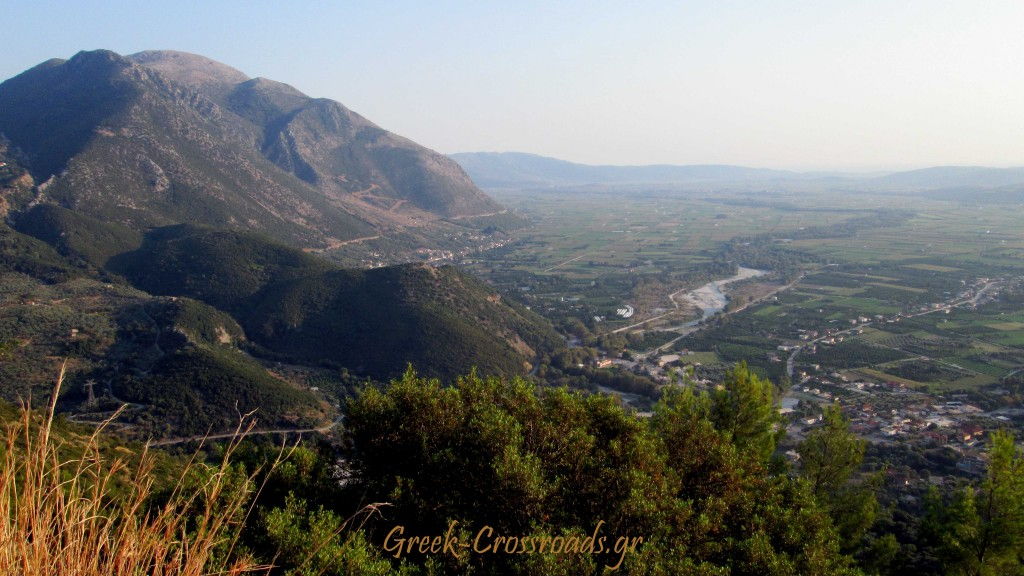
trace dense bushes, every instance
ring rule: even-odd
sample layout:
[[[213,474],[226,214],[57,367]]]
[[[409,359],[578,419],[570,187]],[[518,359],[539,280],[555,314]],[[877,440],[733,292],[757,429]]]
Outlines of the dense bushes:
[[[729,373],[720,391],[700,396],[674,388],[656,406],[650,422],[634,417],[605,395],[582,395],[559,388],[537,388],[525,382],[465,377],[450,387],[409,374],[384,389],[369,389],[348,404],[347,421],[349,485],[365,501],[390,501],[384,519],[366,527],[371,540],[379,543],[393,525],[414,526],[417,533],[443,534],[452,521],[471,534],[488,525],[498,534],[531,535],[590,534],[601,521],[607,534],[644,537],[635,554],[626,555],[621,569],[628,574],[730,573],[735,574],[844,573],[849,559],[841,555],[831,522],[802,481],[770,473],[768,457],[776,442],[770,385],[741,367]],[[469,555],[463,559],[415,554],[408,559],[414,566],[440,561],[447,573],[547,573],[558,562],[560,574],[592,573],[595,566],[616,565],[621,555],[609,552],[587,556]]]

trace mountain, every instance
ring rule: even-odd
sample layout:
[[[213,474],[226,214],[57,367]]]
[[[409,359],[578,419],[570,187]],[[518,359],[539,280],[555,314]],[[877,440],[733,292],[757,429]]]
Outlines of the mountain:
[[[941,166],[882,174],[802,172],[762,169],[725,165],[680,165],[604,166],[579,164],[533,154],[476,152],[451,155],[470,175],[478,185],[490,188],[519,188],[597,184],[653,184],[714,185],[718,187],[769,186],[797,190],[808,189],[920,194],[960,200],[975,199],[996,202],[1019,202],[1024,188],[1024,168],[1002,168],[959,166]],[[993,193],[977,196],[978,191],[989,191]]]
[[[497,242],[501,227],[517,220],[477,189],[455,162],[379,128],[333,101],[312,99],[283,84],[254,78],[200,56],[153,51],[128,57],[101,51],[48,61],[0,85],[0,395],[5,400],[46,396],[65,358],[69,373],[59,406],[72,419],[99,423],[127,404],[115,423],[137,436],[188,436],[232,428],[240,414],[255,410],[262,428],[311,428],[330,423],[338,397],[369,377],[383,380],[401,374],[410,362],[423,375],[449,377],[477,367],[483,374],[522,374],[563,343],[545,320],[456,269],[415,264],[356,271],[320,254],[351,239],[393,237],[390,247],[373,246],[378,254],[456,252],[460,241]]]
[[[263,427],[319,426],[329,421],[329,413],[323,401],[309,390],[268,371],[258,360],[242,351],[246,337],[240,326],[229,315],[200,302],[184,298],[150,298],[140,305],[122,310],[120,320],[125,329],[131,327],[148,347],[117,359],[131,371],[123,375],[100,370],[93,373],[101,381],[108,381],[110,394],[119,400],[143,406],[145,411],[135,416],[137,420],[157,422],[151,430],[162,435],[206,434],[208,430],[230,430],[238,423],[239,415],[254,411]]]
[[[516,303],[505,301],[485,284],[453,268],[414,264],[367,270],[345,269],[253,233],[178,226],[151,232],[140,249],[112,259],[110,268],[130,279],[138,287],[154,294],[193,297],[233,314],[251,340],[262,348],[263,355],[294,363],[330,364],[383,380],[400,375],[411,362],[423,375],[453,377],[475,367],[485,374],[524,374],[539,355],[554,350],[562,342],[545,321]]]
[[[349,240],[421,231],[444,222],[499,212],[502,208],[478,189],[454,161],[382,129],[336,102],[307,96],[285,84],[247,76],[227,66],[197,55],[165,51],[145,52],[126,57],[107,51],[82,52],[67,60],[52,59],[0,84],[0,133],[38,185],[32,204],[55,204],[94,218],[141,232],[153,227],[187,223],[263,231],[293,246],[315,249],[331,248]]]
[[[270,373],[261,362],[243,350],[248,340],[236,321],[227,314],[193,299],[156,297],[130,287],[79,276],[52,283],[21,273],[0,269],[0,398],[9,401],[47,397],[65,360],[68,373],[60,400],[61,410],[73,418],[96,423],[112,416],[124,404],[127,408],[118,418],[116,427],[128,425],[137,435],[174,436],[229,430],[238,424],[238,414],[254,411],[262,426],[299,427],[322,425],[330,420],[326,403],[307,388]],[[74,267],[66,264],[64,272],[72,272]]]
[[[1024,186],[1024,168],[998,168],[971,166],[941,166],[915,170],[898,172],[870,179],[865,184],[880,189],[899,191],[908,191],[928,189],[941,189],[964,188],[987,189],[1014,186]]]
[[[667,183],[713,183],[747,181],[766,181],[800,177],[798,173],[784,171],[725,165],[657,165],[635,166],[585,165],[532,154],[510,152],[502,153],[478,152],[474,153],[459,153],[451,155],[469,174],[478,185],[493,188],[555,185]]]
[[[27,210],[9,213],[0,230],[0,399],[14,401],[31,397],[46,398],[63,361],[69,370],[60,402],[61,410],[90,423],[104,420],[127,403],[117,422],[142,436],[202,434],[210,430],[230,430],[238,423],[238,414],[254,411],[262,425],[288,427],[321,425],[330,419],[325,402],[310,390],[269,373],[261,362],[242,349],[249,344],[243,330],[231,316],[195,299],[155,296],[134,288],[105,267],[122,254],[140,249],[145,240],[140,232],[51,204],[38,204]],[[12,204],[32,188],[32,180],[18,162],[0,146],[0,197]]]
[[[562,343],[546,322],[516,303],[506,302],[485,284],[451,267],[434,268],[420,263],[365,271],[339,270],[316,277],[309,277],[276,284],[260,293],[245,321],[252,338],[274,351],[299,361],[330,361],[382,379],[396,377],[411,363],[420,374],[449,379],[475,366],[482,374],[525,375],[542,353],[550,353]]]

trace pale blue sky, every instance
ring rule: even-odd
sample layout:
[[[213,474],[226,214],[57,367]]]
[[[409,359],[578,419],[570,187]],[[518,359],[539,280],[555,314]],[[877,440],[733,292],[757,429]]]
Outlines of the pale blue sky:
[[[334,98],[384,127],[440,151],[525,151],[589,163],[726,163],[797,169],[888,169],[944,164],[1024,165],[1024,1],[797,1],[607,2],[592,0],[577,2],[214,2],[5,2],[0,5],[4,32],[0,77],[7,78],[50,57],[69,57],[80,49],[107,48],[122,53],[164,48],[200,53],[254,75],[284,81],[313,96]]]

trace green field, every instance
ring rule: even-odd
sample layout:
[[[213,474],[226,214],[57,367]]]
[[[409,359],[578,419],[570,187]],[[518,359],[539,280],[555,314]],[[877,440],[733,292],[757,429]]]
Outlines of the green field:
[[[754,194],[749,193],[634,189],[578,188],[535,191],[499,191],[495,195],[534,223],[513,244],[475,257],[466,267],[552,320],[560,330],[597,337],[676,310],[668,294],[692,289],[714,279],[729,277],[737,264],[770,271],[764,291],[800,278],[791,288],[727,318],[719,317],[707,327],[672,344],[673,349],[697,351],[701,356],[686,360],[711,370],[741,359],[778,380],[786,376],[784,356],[777,347],[799,344],[803,333],[845,329],[868,320],[869,326],[849,337],[865,344],[825,355],[837,362],[856,365],[888,355],[872,350],[876,347],[929,358],[922,366],[899,368],[886,363],[860,366],[861,375],[937,391],[984,388],[1024,365],[1024,311],[996,296],[986,297],[976,309],[967,302],[949,311],[932,309],[938,303],[954,302],[961,292],[984,285],[981,279],[1000,280],[990,290],[1011,290],[1024,275],[1024,235],[1019,234],[1019,208],[916,198],[820,192]],[[663,331],[694,313],[682,310],[656,326]],[[629,319],[620,318],[615,311],[628,303],[635,311]],[[819,364],[810,353],[801,355],[802,364]],[[625,330],[640,332],[654,324]],[[666,337],[642,341],[660,344]]]

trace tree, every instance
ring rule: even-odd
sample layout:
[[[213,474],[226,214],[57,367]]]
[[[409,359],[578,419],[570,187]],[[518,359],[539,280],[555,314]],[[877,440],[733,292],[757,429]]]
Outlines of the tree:
[[[653,563],[657,557],[664,573],[714,573],[709,566],[727,566],[730,574],[810,574],[847,573],[849,558],[840,552],[838,536],[826,511],[818,506],[806,483],[786,476],[769,474],[769,464],[761,452],[734,444],[734,438],[747,439],[775,434],[745,434],[719,430],[711,419],[716,405],[710,394],[694,394],[691,388],[673,386],[666,389],[650,420],[652,431],[663,440],[668,466],[679,477],[677,499],[685,503],[685,514],[690,520],[679,527],[681,533],[666,542],[668,549],[655,553],[654,549],[642,562]],[[771,432],[774,420],[765,417],[761,423]],[[735,380],[750,382],[744,374]],[[639,573],[659,573],[655,569]],[[741,414],[753,411],[740,409]]]
[[[749,450],[767,460],[775,449],[782,430],[779,426],[780,419],[773,400],[773,386],[769,380],[761,378],[751,371],[745,362],[741,362],[726,373],[722,384],[711,393],[710,418],[716,429],[725,434],[740,450]]]
[[[1024,456],[1014,443],[1013,435],[1005,430],[992,433],[989,470],[980,488],[967,487],[957,492],[947,504],[935,490],[929,494],[923,526],[924,535],[936,550],[939,558],[955,573],[973,576],[1012,574],[1024,574]]]
[[[864,536],[877,517],[878,503],[871,483],[852,485],[850,481],[853,475],[861,467],[867,442],[858,438],[849,430],[849,421],[843,416],[840,406],[834,405],[824,410],[822,426],[810,432],[797,448],[799,454],[803,476],[807,479],[816,498],[830,513],[839,531],[844,550],[856,550],[861,546]]]
[[[826,495],[835,492],[847,483],[851,476],[861,465],[867,443],[849,432],[848,421],[843,415],[839,406],[833,405],[825,409],[821,427],[810,432],[797,448],[800,458],[803,476],[809,481],[816,495]]]
[[[318,576],[324,574],[398,576],[411,573],[408,566],[401,566],[395,569],[387,558],[367,541],[365,534],[347,525],[352,521],[343,519],[335,513],[322,507],[311,509],[305,501],[289,493],[284,506],[261,511],[259,525],[262,532],[260,544],[269,550],[275,550],[274,563],[278,574],[285,576]]]

